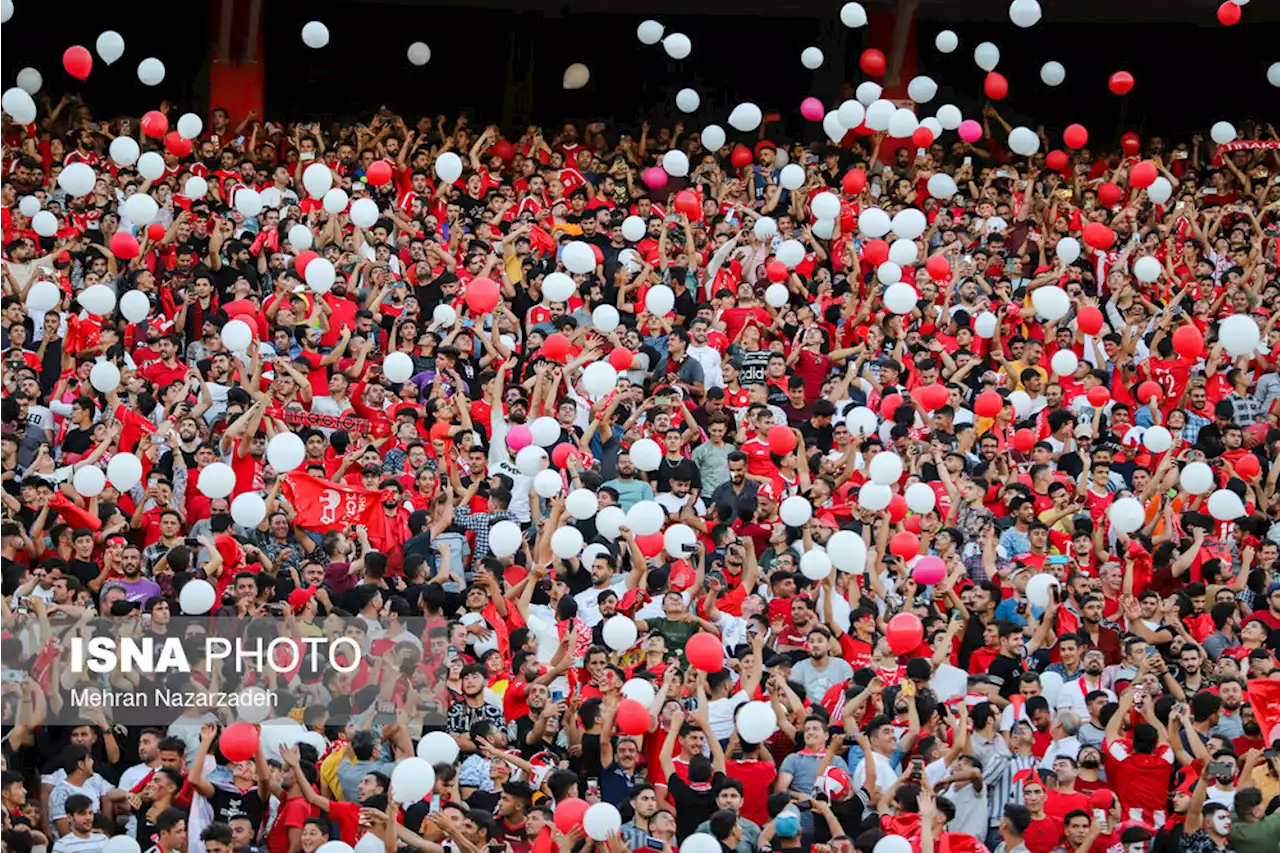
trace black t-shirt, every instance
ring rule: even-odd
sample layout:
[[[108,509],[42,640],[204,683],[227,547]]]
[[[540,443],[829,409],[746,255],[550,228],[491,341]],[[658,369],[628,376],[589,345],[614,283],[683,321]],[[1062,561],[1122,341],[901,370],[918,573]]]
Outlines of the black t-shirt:
[[[1020,679],[1024,672],[1023,662],[1003,655],[997,655],[989,666],[989,674],[1002,679],[1000,693],[1002,697],[1008,698],[1018,691]]]
[[[831,811],[841,826],[851,835],[860,826],[865,811],[863,801],[856,792],[847,799],[830,802]],[[828,843],[831,837],[827,822],[815,816],[814,824],[815,834],[814,842],[822,844]]]
[[[246,815],[254,826],[261,826],[266,816],[266,808],[255,786],[244,792],[227,790],[219,787],[215,787],[213,796],[210,800],[216,821],[228,824],[232,818]]]
[[[669,795],[676,806],[677,838],[680,842],[695,832],[700,824],[709,819],[716,810],[716,791],[719,784],[724,777],[724,773],[716,772],[709,783],[699,784],[696,788],[687,783],[676,774],[672,774],[668,780],[668,789]]]
[[[500,792],[486,792],[479,790],[475,790],[472,794],[465,798],[465,800],[469,807],[482,811],[487,814],[495,814],[500,796]]]
[[[97,562],[81,560],[77,558],[74,558],[67,563],[68,572],[79,580],[81,584],[86,586],[92,580],[96,579],[101,572],[101,567]]]

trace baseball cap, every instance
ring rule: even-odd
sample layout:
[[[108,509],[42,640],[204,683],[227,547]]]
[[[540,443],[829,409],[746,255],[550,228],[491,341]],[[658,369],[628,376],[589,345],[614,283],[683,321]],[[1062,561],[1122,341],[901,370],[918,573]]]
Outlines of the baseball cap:
[[[311,587],[306,589],[299,588],[292,591],[288,597],[288,603],[291,609],[295,611],[300,611],[313,598],[319,587]]]

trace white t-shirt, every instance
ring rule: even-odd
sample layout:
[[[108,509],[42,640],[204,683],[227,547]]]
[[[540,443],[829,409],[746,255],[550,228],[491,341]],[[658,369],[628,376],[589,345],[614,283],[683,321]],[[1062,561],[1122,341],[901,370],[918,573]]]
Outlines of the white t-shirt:
[[[714,737],[718,740],[728,739],[734,731],[734,714],[737,707],[750,701],[749,697],[740,690],[728,697],[712,700],[708,704],[708,718],[709,726]]]
[[[872,752],[871,754],[876,764],[877,776],[876,782],[877,788],[876,793],[882,793],[890,788],[897,780],[899,773],[894,770],[887,757],[877,752]],[[856,765],[852,778],[852,783],[855,790],[866,787],[866,771],[865,758]]]
[[[628,590],[625,579],[621,580],[616,580],[604,589],[589,588],[575,595],[574,599],[578,606],[578,617],[589,627],[593,628],[603,620],[599,608],[599,597],[601,593],[611,589],[620,600]]]

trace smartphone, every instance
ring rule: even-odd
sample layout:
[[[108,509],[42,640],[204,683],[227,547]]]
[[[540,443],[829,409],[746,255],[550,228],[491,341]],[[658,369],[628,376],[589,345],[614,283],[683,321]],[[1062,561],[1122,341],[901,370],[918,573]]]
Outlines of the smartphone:
[[[196,538],[188,537],[184,539],[184,544],[188,547],[193,548],[197,548],[201,546],[199,542]]]
[[[797,810],[803,812],[812,810],[813,806],[813,802],[810,800],[796,801],[793,804]]]
[[[654,399],[655,405],[664,406],[668,406],[672,405],[672,398],[668,396],[656,396]]]
[[[554,690],[550,692],[550,697],[553,704],[559,703],[564,700],[565,694],[563,690]]]
[[[1221,778],[1226,776],[1233,775],[1233,769],[1231,764],[1227,762],[1211,762],[1206,768],[1205,772],[1208,775]]]
[[[492,843],[488,845],[488,853],[505,853],[506,849],[504,845],[500,843]]]
[[[891,166],[886,165],[882,169],[882,175],[888,176],[892,174],[893,170]]]
[[[299,161],[307,161],[314,160],[316,155],[314,151],[308,151],[304,152],[299,152]]]
[[[646,836],[645,846],[649,849],[660,851],[664,849],[664,842],[657,838],[650,836]]]
[[[968,166],[972,165],[972,156],[967,156],[963,158],[963,165]]]
[[[599,793],[599,780],[595,777],[589,777],[587,780],[587,791]]]

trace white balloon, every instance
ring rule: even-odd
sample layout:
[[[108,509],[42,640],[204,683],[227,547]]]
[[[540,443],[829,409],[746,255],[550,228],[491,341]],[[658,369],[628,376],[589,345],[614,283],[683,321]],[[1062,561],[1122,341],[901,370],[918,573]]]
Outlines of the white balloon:
[[[266,447],[266,459],[271,466],[279,475],[295,470],[301,466],[305,458],[306,451],[305,444],[299,435],[290,432],[281,432],[270,439]]]
[[[201,493],[212,499],[222,498],[230,495],[235,488],[236,478],[234,470],[228,464],[221,462],[214,462],[199,471],[197,486]]]
[[[441,764],[451,764],[457,760],[460,750],[455,740],[448,733],[441,731],[433,731],[425,734],[417,745],[416,752],[417,756],[432,765]]]
[[[264,206],[260,194],[255,190],[247,187],[237,190],[234,197],[235,208],[247,219],[252,219],[262,212]]]
[[[41,88],[43,81],[42,76],[37,69],[30,67],[26,67],[19,71],[15,81],[18,87],[30,95],[35,95]]]
[[[649,680],[639,677],[630,679],[624,683],[620,691],[623,697],[636,701],[647,707],[652,704],[656,696],[656,692],[653,685]]]
[[[753,228],[753,232],[756,238],[763,242],[769,241],[777,232],[777,227],[776,220],[768,216],[762,216],[756,220]]]
[[[346,209],[348,201],[348,195],[343,189],[335,187],[326,192],[322,199],[322,205],[324,210],[332,215],[340,214]]]
[[[1211,494],[1208,500],[1207,505],[1211,516],[1218,521],[1230,521],[1245,515],[1245,507],[1239,496],[1234,492],[1227,489],[1219,489]]]
[[[927,483],[918,482],[908,486],[904,494],[905,502],[911,511],[918,514],[924,514],[932,511],[936,506],[936,493]]]
[[[819,581],[831,574],[832,563],[827,553],[815,549],[802,554],[799,567],[803,576],[812,581]]]
[[[107,470],[107,479],[116,490],[122,492],[128,492],[141,481],[142,471],[141,461],[133,454],[128,452],[115,454],[108,463]]]
[[[1133,270],[1135,278],[1144,283],[1149,283],[1157,281],[1162,273],[1162,268],[1159,260],[1153,256],[1147,255],[1136,259]]]
[[[904,470],[903,461],[897,453],[890,451],[882,451],[875,454],[868,467],[868,473],[871,480],[875,484],[888,486],[896,483],[900,480]]]
[[[621,652],[626,651],[634,647],[638,638],[638,630],[634,621],[627,616],[619,614],[608,619],[603,624],[602,633],[605,644],[615,651]],[[574,528],[561,528],[565,530]]]
[[[310,197],[319,199],[323,198],[333,185],[333,174],[327,165],[322,162],[315,162],[305,168],[302,178],[304,188]],[[443,157],[451,155],[453,152],[447,152]]]
[[[148,193],[136,192],[124,201],[121,211],[126,219],[141,229],[156,220],[159,212],[159,207],[157,203]],[[194,176],[191,180],[197,180]]]
[[[415,41],[408,46],[406,54],[408,61],[415,66],[424,66],[430,61],[431,55],[430,47],[426,43],[419,41]]]
[[[1145,519],[1145,512],[1143,506],[1137,499],[1129,497],[1115,500],[1108,510],[1108,517],[1113,528],[1120,533],[1133,533],[1141,528]]]
[[[1051,590],[1059,585],[1057,579],[1050,574],[1042,573],[1035,575],[1029,579],[1025,591],[1029,602],[1036,607],[1045,608],[1051,603]]]
[[[888,287],[901,283],[902,275],[902,268],[896,263],[892,261],[887,261],[877,266],[877,280]],[[895,304],[902,304],[900,301],[901,297],[895,295],[892,300]],[[886,306],[893,310],[889,305],[890,300],[886,293]],[[903,312],[894,311],[894,313],[907,313]]]
[[[58,219],[52,212],[45,210],[40,210],[32,219],[32,228],[37,235],[44,237],[51,237],[55,235],[59,227],[59,223]]]
[[[1080,257],[1081,251],[1081,245],[1077,239],[1067,236],[1060,239],[1056,245],[1055,252],[1067,265],[1073,263]]]
[[[930,196],[940,200],[946,200],[952,198],[958,190],[956,183],[950,175],[944,172],[937,172],[930,177],[927,184],[927,189]]]
[[[118,33],[110,29],[101,33],[96,39],[96,51],[107,65],[111,65],[123,55],[125,47],[123,37]]]
[[[12,18],[14,11],[14,7],[13,0],[3,0],[0,3],[0,23],[8,22]],[[122,851],[114,851],[114,853],[125,853]]]
[[[998,65],[1000,58],[1000,52],[997,46],[990,42],[982,42],[975,48],[974,55],[974,61],[982,70],[990,72]]]
[[[848,2],[843,5],[840,12],[840,19],[843,25],[849,28],[858,28],[867,25],[867,14],[862,4],[855,2]]]
[[[852,531],[840,530],[833,534],[827,542],[827,553],[831,558],[834,566],[840,571],[859,574],[865,571],[867,556],[867,548],[861,537]]]
[[[789,239],[784,241],[779,245],[776,255],[777,260],[784,264],[788,269],[794,269],[803,261],[805,253],[803,244],[793,239]]]
[[[915,240],[921,237],[927,227],[927,219],[922,211],[916,208],[905,208],[895,214],[891,222],[891,229],[895,235],[903,239]]]
[[[848,132],[848,128],[843,123],[839,117],[838,111],[832,110],[826,113],[822,122],[824,132],[832,143],[840,143]]]
[[[208,194],[208,183],[203,177],[197,176],[192,176],[185,182],[182,193],[184,197],[194,200],[202,199]]]
[[[908,95],[915,103],[926,103],[932,100],[937,94],[938,86],[934,80],[927,76],[917,76],[908,83]]]
[[[845,100],[837,109],[837,116],[840,123],[844,128],[854,128],[859,126],[865,118],[865,109],[863,105],[856,100]]]
[[[675,295],[671,288],[665,285],[657,285],[650,289],[646,295],[646,311],[657,316],[662,316],[670,312],[674,308]]]
[[[880,208],[870,207],[862,211],[858,218],[858,228],[867,238],[880,238],[887,234],[893,225],[889,214]]]
[[[944,30],[939,32],[935,39],[935,46],[938,51],[942,53],[947,54],[954,52],[958,47],[959,42],[958,37],[952,30]]]
[[[235,498],[232,502],[230,508],[230,514],[237,525],[247,530],[256,528],[266,517],[266,505],[261,495],[255,492],[245,492]]]
[[[553,533],[550,544],[554,554],[561,559],[568,559],[576,557],[581,553],[584,543],[584,536],[576,527],[566,526],[558,529]],[[555,477],[555,472],[548,471],[538,475],[550,474]]]
[[[163,157],[158,153],[151,150],[140,155],[137,160],[137,170],[142,177],[150,181],[158,180],[165,173],[166,169]]]
[[[415,757],[399,760],[391,773],[391,787],[388,796],[393,796],[398,803],[413,804],[422,801],[433,790],[435,779],[434,769],[431,764],[420,758]]]
[[[788,303],[790,296],[789,290],[785,284],[779,283],[772,283],[766,289],[764,297],[767,304],[775,308],[780,308]]]
[[[869,80],[858,85],[855,91],[855,98],[864,108],[869,106],[879,100],[883,92],[883,87],[879,84]]]
[[[1162,205],[1166,203],[1171,197],[1173,190],[1171,182],[1163,176],[1158,176],[1152,184],[1147,189],[1147,196],[1153,203]]]
[[[336,271],[332,262],[325,258],[313,258],[307,265],[304,271],[304,277],[308,285],[314,292],[325,293],[331,290],[333,284],[336,279]]]
[[[1040,71],[1040,76],[1043,83],[1054,88],[1065,81],[1065,68],[1060,62],[1054,61],[1045,62]]]
[[[643,500],[634,504],[626,514],[626,523],[631,529],[635,535],[642,536],[650,535],[661,530],[666,518],[666,514],[662,506],[651,500]]]
[[[913,111],[906,108],[897,108],[889,118],[888,133],[891,138],[904,139],[910,137],[918,127],[918,121]]]
[[[577,290],[577,285],[571,277],[563,273],[554,272],[547,275],[543,282],[542,292],[545,302],[567,302]]]
[[[693,113],[700,107],[700,96],[693,88],[683,88],[677,93],[675,101],[678,109],[686,113]]]
[[[77,493],[84,497],[91,498],[101,493],[106,484],[106,475],[101,468],[94,466],[86,466],[77,469],[73,477],[73,485]]]
[[[787,190],[795,190],[802,186],[806,177],[804,168],[797,164],[791,163],[781,169],[778,178],[780,186]]]
[[[114,391],[119,387],[121,376],[120,372],[116,365],[107,361],[102,361],[94,364],[90,374],[90,383],[98,392],[107,393]]]
[[[58,176],[58,185],[71,196],[77,198],[85,196],[92,192],[96,179],[93,169],[87,164],[78,162],[66,166]]]
[[[702,131],[700,135],[701,143],[704,148],[710,151],[714,151],[724,146],[726,140],[726,136],[723,130],[719,125],[712,124],[706,126]]]
[[[522,539],[522,534],[518,525],[510,521],[501,521],[490,528],[490,549],[496,557],[500,559],[513,555],[519,550]]]
[[[1041,20],[1042,13],[1039,3],[1035,0],[1013,0],[1008,11],[1010,20],[1017,26],[1021,28],[1028,28],[1033,26]]]
[[[600,399],[614,390],[617,386],[618,375],[616,369],[606,361],[600,361],[589,364],[583,372],[582,385],[593,398]]]
[[[52,282],[45,280],[34,283],[28,291],[25,304],[29,311],[35,314],[41,314],[52,310],[60,301],[62,297],[62,292],[58,286]],[[36,216],[44,215],[53,216],[45,210]]]
[[[748,132],[756,129],[763,119],[763,115],[759,107],[753,103],[741,103],[735,107],[729,115],[728,122],[733,128],[741,132]]]
[[[875,131],[887,131],[893,116],[897,109],[896,105],[892,101],[885,99],[879,99],[867,106],[864,121],[866,128]]]
[[[996,330],[998,319],[993,313],[984,311],[977,316],[974,326],[975,333],[979,338],[989,339],[993,337]]]
[[[811,70],[815,70],[823,64],[825,58],[821,49],[811,46],[803,50],[801,56],[801,62],[804,68]]]
[[[1062,349],[1055,353],[1051,360],[1051,366],[1055,375],[1062,377],[1072,376],[1078,367],[1079,360],[1075,353],[1067,349]]]
[[[565,509],[574,519],[585,520],[595,516],[598,509],[598,499],[595,493],[587,489],[576,489],[567,496],[565,502]],[[559,437],[559,427],[555,438]]]
[[[349,213],[352,223],[358,227],[366,229],[373,227],[377,222],[379,215],[378,203],[369,198],[360,198],[352,203]]]
[[[1050,321],[1059,320],[1070,312],[1070,297],[1063,289],[1055,285],[1048,285],[1034,290],[1031,294],[1033,306],[1039,315]]]
[[[878,418],[875,412],[865,406],[860,406],[849,410],[846,416],[846,427],[853,433],[864,437],[875,433],[878,423]]]
[[[1217,336],[1223,347],[1233,358],[1249,354],[1258,346],[1261,338],[1259,327],[1253,318],[1245,314],[1233,314],[1220,322]]]
[[[596,329],[602,333],[607,334],[613,331],[618,327],[620,320],[619,314],[614,306],[606,305],[600,305],[595,308],[592,313],[592,324]]]
[[[688,175],[689,171],[689,161],[687,156],[683,151],[675,150],[670,150],[663,155],[662,162],[663,169],[672,177],[684,177]]]
[[[1033,155],[1039,150],[1040,138],[1033,130],[1022,126],[1014,128],[1008,135],[1008,146],[1014,153],[1028,157]]]
[[[779,516],[786,526],[801,527],[809,521],[813,513],[813,506],[806,498],[799,496],[792,496],[785,499],[779,507]]]
[[[544,464],[548,459],[548,455],[541,445],[527,445],[519,450],[516,455],[515,464],[518,470],[527,477],[533,478],[544,468]]]
[[[37,108],[30,94],[20,87],[15,87],[5,91],[0,98],[0,107],[17,123],[21,125],[28,125],[35,121],[37,114]]]
[[[143,60],[139,65],[137,71],[137,75],[140,82],[147,86],[155,86],[160,84],[163,80],[165,76],[165,66],[158,58],[150,57]]]
[[[203,128],[203,123],[201,118],[197,115],[193,113],[184,113],[178,120],[176,127],[178,135],[185,139],[194,139],[199,136]]]
[[[935,115],[942,129],[949,131],[955,130],[959,127],[963,120],[963,115],[959,108],[952,104],[945,104],[939,107]]]
[[[25,216],[29,218],[34,217],[41,209],[41,203],[39,199],[32,195],[26,195],[21,198],[19,204],[19,211]]]
[[[645,221],[639,216],[632,215],[624,219],[621,227],[624,238],[632,242],[637,242],[643,239],[647,232],[647,227]]]
[[[887,508],[892,498],[892,491],[889,487],[871,482],[867,482],[860,487],[858,495],[858,504],[869,511],[877,512]]]
[[[689,555],[693,546],[697,544],[697,534],[693,529],[684,524],[673,524],[664,531],[664,550],[674,558],[683,558]]]
[[[814,236],[820,239],[827,240],[833,237],[835,230],[836,224],[834,219],[818,219],[812,224],[811,229]]]
[[[620,528],[628,523],[626,512],[616,505],[609,505],[599,510],[595,518],[597,533],[612,541],[620,537]]]
[[[138,160],[140,153],[139,145],[132,137],[122,137],[115,138],[110,144],[108,150],[110,156],[117,166],[126,167],[134,165]]]
[[[690,39],[685,35],[681,33],[672,33],[664,38],[662,42],[664,49],[669,57],[678,60],[683,60],[689,56],[692,48]]]
[[[898,280],[889,284],[884,293],[883,300],[886,308],[893,314],[904,315],[909,313],[916,307],[918,300],[918,295],[910,284]],[[880,269],[877,273],[879,279],[884,283]],[[902,270],[898,269],[898,276],[900,280]],[[887,261],[885,266],[881,264],[881,268],[892,263]]]
[[[1221,145],[1233,141],[1237,136],[1237,132],[1234,126],[1230,122],[1224,121],[1218,121],[1212,125],[1210,132],[1211,139],[1217,144]]]
[[[114,292],[109,286],[99,284],[90,286],[80,293],[78,297],[78,302],[88,313],[99,316],[106,316],[114,310],[116,303],[116,297]]]
[[[1208,464],[1201,462],[1193,462],[1186,465],[1180,473],[1180,487],[1191,494],[1200,495],[1207,493],[1213,488],[1215,477],[1212,469]]]
[[[1167,451],[1172,447],[1173,437],[1169,430],[1162,426],[1157,425],[1148,428],[1143,435],[1143,443],[1146,448],[1153,453],[1162,453]]]
[[[599,802],[590,806],[583,815],[583,828],[587,835],[595,841],[605,841],[621,827],[621,817],[617,808],[609,802]]]
[[[319,49],[324,47],[328,44],[330,36],[326,25],[318,21],[311,21],[304,25],[301,32],[302,40],[307,47],[314,49]]]
[[[233,319],[225,323],[221,331],[221,340],[224,346],[231,352],[246,352],[254,337],[252,328],[244,321],[237,319]]]
[[[643,472],[650,472],[657,471],[661,465],[663,450],[655,440],[647,438],[641,438],[632,445],[630,452],[631,460],[637,469]]]
[[[595,255],[590,245],[581,241],[575,241],[566,245],[563,249],[561,259],[566,269],[575,274],[584,274],[592,272],[596,265]]]
[[[815,217],[822,219],[832,219],[840,214],[840,199],[832,192],[824,191],[813,197],[811,203],[811,208]]]
[[[1280,87],[1280,62],[1275,62],[1268,67],[1266,75],[1267,80],[1273,87]]]
[[[529,426],[533,444],[542,447],[548,447],[558,442],[562,434],[561,426],[554,418],[547,416],[536,418]],[[570,498],[582,492],[588,495],[593,495],[589,491],[581,490],[571,493]],[[592,496],[592,505],[591,514],[594,514],[594,496]],[[578,518],[585,517],[574,514]],[[440,306],[436,306],[438,311]]]
[[[1025,390],[1017,390],[1009,394],[1007,399],[1014,409],[1015,418],[1021,420],[1029,415],[1032,403],[1030,396]]]
[[[637,37],[642,44],[648,45],[652,45],[656,44],[662,40],[665,30],[664,26],[659,22],[652,20],[645,20],[637,27]]]
[[[179,593],[179,604],[182,614],[190,616],[202,615],[212,610],[217,601],[215,588],[208,581],[197,578],[186,581]]]
[[[568,66],[564,72],[562,82],[563,89],[572,90],[580,89],[586,86],[590,79],[590,70],[584,63],[575,63]]]
[[[413,364],[412,359],[408,354],[401,352],[393,352],[384,359],[382,367],[384,376],[390,381],[397,384],[408,381],[413,372]]]

